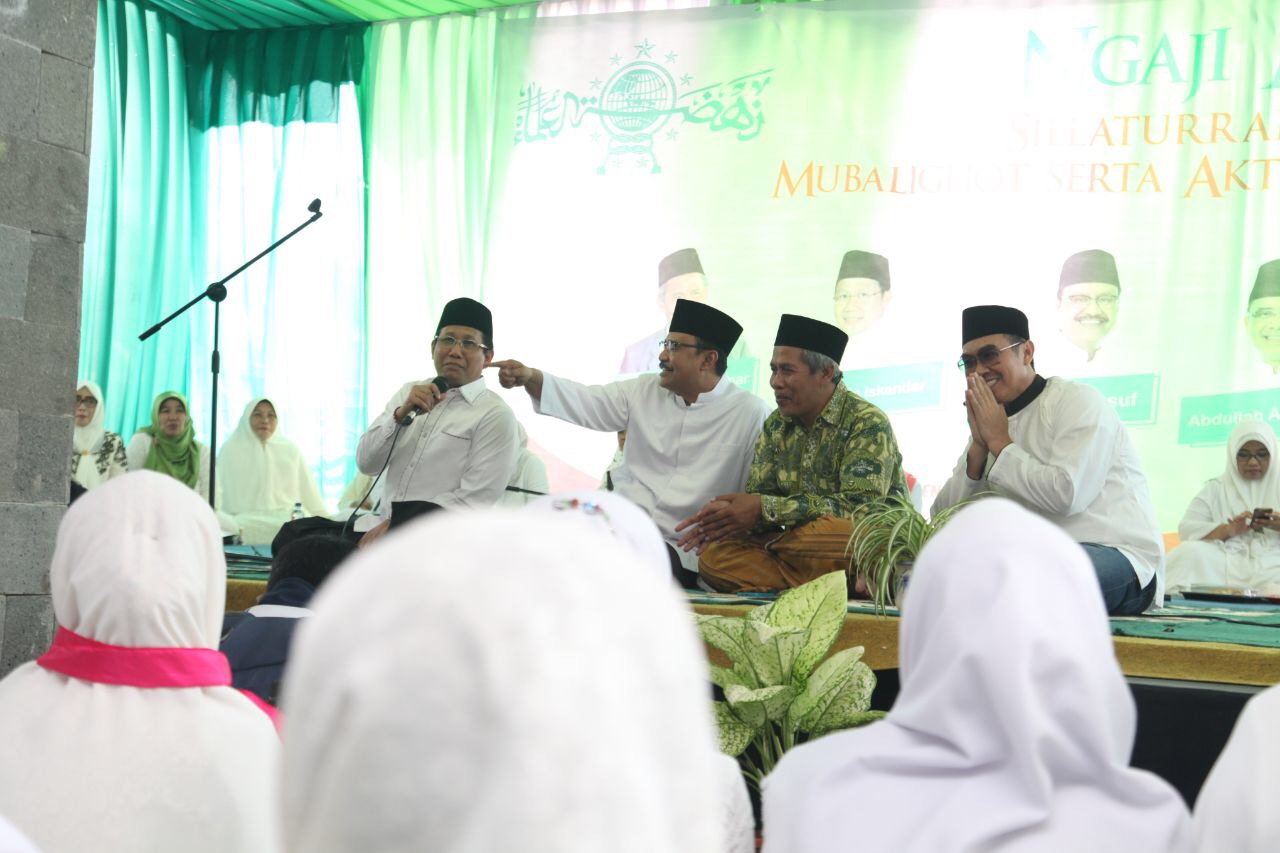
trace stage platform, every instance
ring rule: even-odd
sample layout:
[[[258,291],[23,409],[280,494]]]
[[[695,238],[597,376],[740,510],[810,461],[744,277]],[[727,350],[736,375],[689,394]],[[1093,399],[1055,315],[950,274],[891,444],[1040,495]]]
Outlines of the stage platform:
[[[1192,805],[1208,772],[1220,752],[1245,702],[1257,691],[1280,682],[1280,607],[1205,607],[1177,601],[1153,615],[1111,620],[1117,659],[1130,684],[1138,710],[1138,730],[1132,758],[1133,765],[1157,773],[1175,786]],[[833,651],[863,645],[865,662],[878,674],[878,685],[872,701],[875,708],[889,710],[898,692],[898,614],[876,614],[867,602],[852,602]],[[242,610],[253,605],[266,588],[266,571],[241,566],[228,572],[227,610]],[[771,599],[765,596],[731,596],[690,593],[690,605],[697,614],[735,616]],[[728,664],[721,651],[708,647],[709,658],[720,665]]]
[[[1148,679],[1262,687],[1280,683],[1280,607],[1262,611],[1196,607],[1174,604],[1155,615],[1111,620],[1117,657],[1126,676]],[[865,661],[874,670],[897,669],[899,620],[895,612],[877,616],[868,604],[851,602],[844,626],[836,642],[835,650],[861,645],[865,648]],[[226,596],[227,612],[248,609],[265,590],[266,572],[242,569],[229,571]],[[768,598],[690,594],[693,609],[702,614],[737,616]],[[711,648],[712,659],[723,664],[719,652]],[[1276,646],[1259,644],[1271,640]]]

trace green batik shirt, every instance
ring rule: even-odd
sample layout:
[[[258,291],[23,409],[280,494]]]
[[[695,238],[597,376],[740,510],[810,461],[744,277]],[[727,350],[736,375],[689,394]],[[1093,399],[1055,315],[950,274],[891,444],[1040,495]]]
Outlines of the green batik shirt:
[[[889,420],[882,410],[848,390],[841,381],[811,429],[775,410],[766,420],[756,446],[745,492],[761,495],[762,518],[755,529],[759,531],[799,525],[824,516],[851,517],[860,506],[890,495],[908,496],[900,453]]]

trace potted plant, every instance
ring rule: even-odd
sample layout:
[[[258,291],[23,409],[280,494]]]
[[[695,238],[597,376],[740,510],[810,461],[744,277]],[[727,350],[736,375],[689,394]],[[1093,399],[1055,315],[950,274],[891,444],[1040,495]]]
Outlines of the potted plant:
[[[742,617],[698,615],[697,621],[703,640],[729,657],[730,667],[711,665],[711,679],[723,690],[725,699],[714,704],[722,751],[739,759],[745,775],[756,789],[786,750],[799,743],[831,731],[866,724],[884,715],[870,710],[870,698],[877,679],[861,659],[863,647],[850,648],[826,657],[843,625],[847,609],[846,574],[836,571],[783,593],[775,602],[754,608]]]
[[[926,520],[904,496],[890,496],[866,506],[856,518],[846,551],[850,558],[850,575],[864,584],[868,594],[879,612],[898,604],[907,574],[924,545],[965,503],[942,510]]]

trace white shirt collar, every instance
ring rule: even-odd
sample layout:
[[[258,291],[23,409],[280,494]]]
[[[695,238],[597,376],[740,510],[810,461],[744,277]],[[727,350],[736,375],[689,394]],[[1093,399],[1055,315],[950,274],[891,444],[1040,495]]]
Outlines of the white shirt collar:
[[[699,393],[697,399],[691,404],[686,404],[682,398],[674,392],[668,391],[674,403],[681,409],[688,409],[709,403],[726,393],[727,386],[733,384],[725,376],[721,376],[714,387],[707,391]]]
[[[457,388],[461,396],[469,403],[473,402],[482,393],[487,389],[483,375],[473,381]],[[456,389],[450,389],[451,391]]]

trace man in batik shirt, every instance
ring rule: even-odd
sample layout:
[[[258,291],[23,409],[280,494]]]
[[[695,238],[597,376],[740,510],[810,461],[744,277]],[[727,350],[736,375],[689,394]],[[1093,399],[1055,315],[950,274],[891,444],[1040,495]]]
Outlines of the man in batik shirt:
[[[675,529],[686,532],[679,545],[700,550],[699,568],[704,582],[721,591],[768,591],[799,585],[823,574],[848,568],[846,548],[856,514],[862,507],[890,495],[907,496],[900,452],[885,412],[845,388],[839,366],[849,336],[832,325],[798,315],[782,315],[771,362],[771,382],[778,408],[767,418],[755,450],[745,492],[718,496]]]

